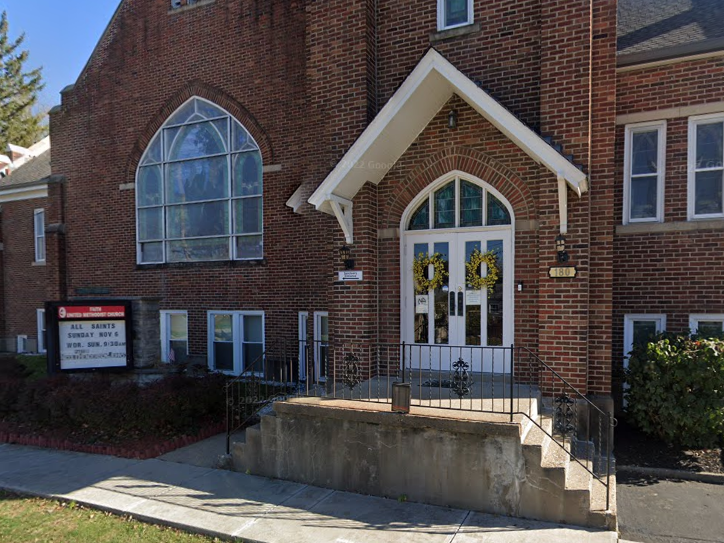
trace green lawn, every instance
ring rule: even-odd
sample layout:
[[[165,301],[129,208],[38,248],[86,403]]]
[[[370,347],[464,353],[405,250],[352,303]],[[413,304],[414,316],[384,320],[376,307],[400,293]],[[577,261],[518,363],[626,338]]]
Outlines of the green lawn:
[[[155,526],[136,521],[129,518],[89,509],[70,503],[18,496],[0,491],[0,542],[24,543],[28,542],[49,543],[54,542],[61,543],[124,543],[128,542],[191,543],[211,542],[220,540],[186,533],[170,528]]]

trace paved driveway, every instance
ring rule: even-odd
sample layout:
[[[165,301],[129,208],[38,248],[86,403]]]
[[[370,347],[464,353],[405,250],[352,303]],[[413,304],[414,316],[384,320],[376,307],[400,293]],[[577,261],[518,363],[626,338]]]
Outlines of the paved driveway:
[[[617,474],[617,494],[619,518],[619,528],[622,539],[645,543],[724,543],[724,485],[718,485],[687,481],[660,480],[656,478],[635,475]]]

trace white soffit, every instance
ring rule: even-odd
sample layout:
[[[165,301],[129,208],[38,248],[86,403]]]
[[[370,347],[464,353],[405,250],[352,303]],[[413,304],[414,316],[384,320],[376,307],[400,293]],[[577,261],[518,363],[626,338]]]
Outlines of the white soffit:
[[[562,177],[579,197],[589,189],[586,175],[488,94],[458,70],[438,52],[431,48],[388,102],[308,200],[316,209],[335,215],[331,202],[335,197],[351,201],[366,182],[378,184],[401,156],[455,93],[538,163],[543,165],[558,177]]]

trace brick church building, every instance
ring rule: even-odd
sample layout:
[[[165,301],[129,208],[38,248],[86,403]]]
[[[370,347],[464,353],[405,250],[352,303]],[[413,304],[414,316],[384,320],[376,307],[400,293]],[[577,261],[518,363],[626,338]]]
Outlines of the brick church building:
[[[586,395],[610,404],[617,372],[634,342],[656,331],[719,330],[724,326],[724,162],[724,8],[713,0],[196,0],[123,0],[77,82],[62,91],[62,103],[51,111],[52,168],[18,187],[0,179],[0,337],[43,339],[43,302],[94,299],[130,301],[134,316],[134,361],[137,369],[189,358],[237,375],[270,344],[284,339],[422,345],[527,346]],[[494,255],[497,277],[490,289],[471,287],[468,265],[476,252]],[[414,270],[421,264],[431,289],[421,289]]]

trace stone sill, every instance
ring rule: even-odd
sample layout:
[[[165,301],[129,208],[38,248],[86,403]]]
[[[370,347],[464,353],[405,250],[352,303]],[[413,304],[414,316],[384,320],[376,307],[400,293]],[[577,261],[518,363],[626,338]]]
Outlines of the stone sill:
[[[433,43],[445,40],[477,33],[480,32],[481,28],[480,23],[475,23],[469,25],[435,32],[430,34],[429,37],[430,42]]]
[[[173,8],[168,11],[168,15],[172,15],[184,12],[195,8],[204,6],[209,5],[215,3],[215,0],[200,0],[196,2],[197,3],[182,6],[178,8]]]
[[[268,261],[263,257],[262,259],[246,260],[213,261],[209,262],[186,262],[170,263],[148,264],[136,264],[136,271],[152,270],[175,269],[211,268],[261,267],[265,267]]]
[[[31,263],[31,266],[36,267],[42,267],[46,266],[46,261],[35,261]]]
[[[624,225],[617,225],[615,233],[619,236],[645,234],[674,233],[679,232],[694,232],[706,230],[724,230],[724,219],[711,219],[709,220],[701,220],[657,223],[639,223]]]

